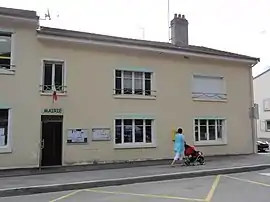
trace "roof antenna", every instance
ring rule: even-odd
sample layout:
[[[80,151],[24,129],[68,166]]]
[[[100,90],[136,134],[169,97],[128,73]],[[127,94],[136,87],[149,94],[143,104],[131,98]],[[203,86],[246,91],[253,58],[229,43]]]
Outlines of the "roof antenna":
[[[170,32],[170,27],[171,29],[170,24],[170,0],[168,0],[167,3],[167,19],[168,23],[167,21],[168,25],[168,37],[169,43],[171,41]]]
[[[142,38],[144,41],[145,37],[145,28],[144,27],[140,27],[140,28],[142,31]]]
[[[40,20],[51,20],[51,16],[49,8],[47,8],[47,12],[45,13],[45,17],[44,18],[40,18]],[[59,13],[58,16],[56,17],[59,17]]]

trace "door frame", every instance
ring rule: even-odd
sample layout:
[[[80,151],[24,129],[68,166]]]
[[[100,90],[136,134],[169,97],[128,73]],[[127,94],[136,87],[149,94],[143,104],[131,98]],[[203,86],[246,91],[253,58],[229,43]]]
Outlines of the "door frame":
[[[43,122],[61,122],[62,124],[62,132],[61,136],[62,136],[61,138],[62,142],[61,140],[62,145],[61,152],[61,165],[58,165],[55,167],[63,166],[64,148],[64,117],[63,115],[55,115],[41,114],[40,119],[40,133],[39,150],[39,168],[40,170],[45,167],[54,167],[56,166],[42,166],[42,149],[43,151],[42,144],[43,136],[42,132]],[[60,116],[63,118],[60,120],[54,120],[42,121],[42,116]]]

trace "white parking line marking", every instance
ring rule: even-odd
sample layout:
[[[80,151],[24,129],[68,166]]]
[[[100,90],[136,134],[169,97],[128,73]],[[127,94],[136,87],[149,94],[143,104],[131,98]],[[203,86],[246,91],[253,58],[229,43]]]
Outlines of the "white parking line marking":
[[[73,192],[72,192],[63,196],[50,201],[48,202],[54,202],[62,200],[72,196],[78,193],[84,191],[82,190],[78,190]]]
[[[146,194],[130,193],[125,192],[109,191],[94,189],[89,189],[84,191],[87,191],[95,193],[112,194],[118,195],[122,195],[137,196],[142,197],[155,198],[172,199],[179,200],[194,201],[203,202],[206,200],[202,199],[197,199],[181,197],[174,196],[162,195]]]

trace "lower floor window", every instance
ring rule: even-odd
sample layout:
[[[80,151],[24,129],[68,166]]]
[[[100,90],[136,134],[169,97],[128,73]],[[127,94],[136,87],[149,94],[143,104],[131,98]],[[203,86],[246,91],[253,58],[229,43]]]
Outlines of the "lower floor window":
[[[8,123],[9,113],[9,109],[0,109],[0,147],[3,146],[7,146],[8,140]]]
[[[116,119],[115,122],[115,144],[136,143],[152,143],[152,136],[153,130],[152,126],[153,120],[149,119]]]
[[[195,119],[195,124],[194,128],[195,134],[195,140],[196,142],[203,141],[215,141],[220,140],[223,138],[224,134],[225,120],[223,119]]]

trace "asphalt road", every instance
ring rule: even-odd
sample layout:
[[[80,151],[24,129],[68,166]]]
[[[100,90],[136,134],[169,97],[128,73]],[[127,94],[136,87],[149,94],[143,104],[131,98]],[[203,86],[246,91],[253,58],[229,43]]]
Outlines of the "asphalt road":
[[[225,202],[231,201],[242,202],[248,202],[252,201],[261,202],[270,202],[270,169],[267,170],[228,175],[204,177],[198,178],[177,180],[157,182],[137,184],[93,189],[54,193],[23,196],[16,197],[0,198],[0,202],[82,202],[87,202],[91,201],[98,202],[171,202],[177,201],[182,202],[186,201]]]

